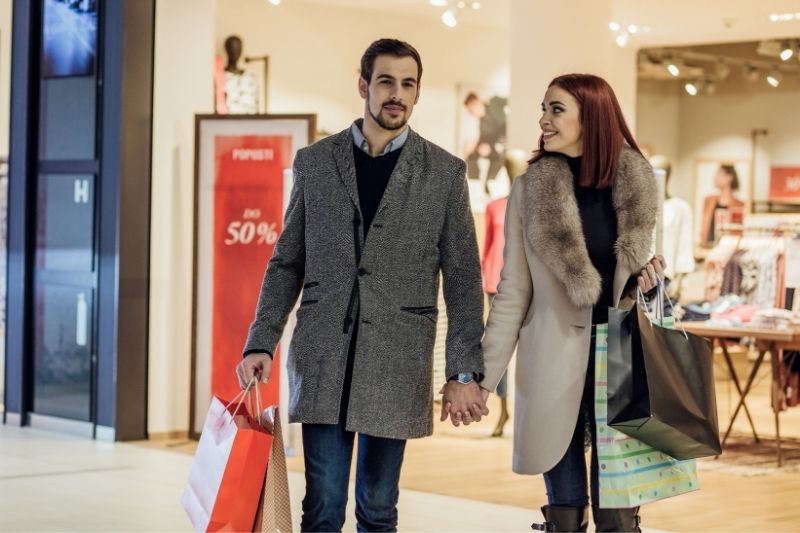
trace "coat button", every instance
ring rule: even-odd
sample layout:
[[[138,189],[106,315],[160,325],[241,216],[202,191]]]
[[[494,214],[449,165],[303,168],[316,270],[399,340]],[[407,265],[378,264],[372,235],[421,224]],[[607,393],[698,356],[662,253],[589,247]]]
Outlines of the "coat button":
[[[363,267],[360,267],[357,272],[359,276],[369,275],[370,274],[368,270]]]

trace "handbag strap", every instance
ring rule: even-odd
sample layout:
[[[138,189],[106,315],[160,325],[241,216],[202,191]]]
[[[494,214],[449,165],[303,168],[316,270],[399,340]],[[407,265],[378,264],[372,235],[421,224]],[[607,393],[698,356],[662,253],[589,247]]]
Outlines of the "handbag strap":
[[[681,321],[676,315],[673,303],[667,294],[663,280],[656,274],[657,281],[656,302],[656,309],[655,316],[651,318],[642,289],[637,285],[637,303],[641,300],[643,312],[654,321],[660,321],[660,324],[663,328],[663,311],[664,299],[665,297],[672,311],[672,315],[683,333],[685,338],[688,340],[688,335]]]

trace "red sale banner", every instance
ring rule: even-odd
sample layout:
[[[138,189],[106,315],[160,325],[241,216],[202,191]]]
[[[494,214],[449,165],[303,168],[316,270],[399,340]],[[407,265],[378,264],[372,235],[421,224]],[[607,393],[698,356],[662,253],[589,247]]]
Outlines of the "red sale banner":
[[[800,167],[772,167],[770,183],[769,200],[774,201],[779,201],[800,202]]]
[[[215,161],[214,214],[211,388],[212,394],[224,398],[233,398],[240,390],[234,375],[234,369],[241,360],[243,347],[253,318],[266,266],[282,228],[284,170],[291,167],[292,137],[280,135],[253,135],[237,136],[217,135],[214,144]],[[276,346],[270,382],[266,385],[260,385],[264,406],[279,403],[280,354]]]

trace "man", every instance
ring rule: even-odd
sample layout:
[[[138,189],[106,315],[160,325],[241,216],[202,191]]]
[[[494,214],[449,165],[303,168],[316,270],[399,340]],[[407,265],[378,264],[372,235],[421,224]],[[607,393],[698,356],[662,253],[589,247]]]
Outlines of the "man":
[[[481,276],[474,225],[469,206],[464,163],[416,134],[406,124],[418,100],[422,66],[418,51],[403,41],[381,39],[371,44],[362,57],[359,93],[365,102],[364,117],[345,130],[298,152],[294,164],[294,186],[285,217],[284,229],[267,269],[256,313],[237,373],[243,387],[255,376],[267,381],[271,370],[271,355],[301,290],[302,296],[287,362],[290,392],[289,421],[302,423],[306,486],[301,527],[302,531],[340,531],[344,523],[354,435],[359,434],[356,480],[356,514],[359,530],[396,531],[398,484],[406,440],[432,434],[432,362],[440,271],[448,310],[447,375],[452,377],[444,387],[445,404],[455,423],[477,421],[487,413],[477,382],[483,373]]]
[[[504,163],[504,149],[506,134],[506,115],[507,99],[497,96],[493,97],[487,102],[482,101],[476,93],[470,92],[463,103],[470,114],[479,119],[479,135],[477,141],[468,151],[466,156],[468,177],[474,180],[480,179],[479,173],[478,160],[482,156],[490,161],[485,183],[488,191],[488,183],[495,178]]]

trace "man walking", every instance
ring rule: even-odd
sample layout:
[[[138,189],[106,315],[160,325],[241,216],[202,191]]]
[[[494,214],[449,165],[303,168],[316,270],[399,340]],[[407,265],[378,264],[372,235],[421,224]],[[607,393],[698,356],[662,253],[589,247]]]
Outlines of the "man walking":
[[[371,44],[362,57],[358,92],[365,101],[364,117],[345,130],[298,152],[294,164],[294,185],[285,217],[284,229],[267,268],[255,316],[237,373],[243,387],[255,376],[267,381],[271,370],[271,356],[300,293],[301,301],[287,361],[290,393],[289,421],[302,423],[306,484],[301,530],[306,531],[340,531],[344,523],[354,438],[359,436],[356,478],[356,519],[360,531],[394,531],[397,527],[398,484],[406,440],[432,434],[432,359],[438,310],[436,306],[441,271],[448,312],[446,401],[455,423],[477,421],[487,412],[477,382],[484,372],[480,343],[483,330],[481,276],[474,225],[469,206],[464,163],[418,135],[406,125],[419,96],[422,67],[418,52],[406,42],[383,38]]]

